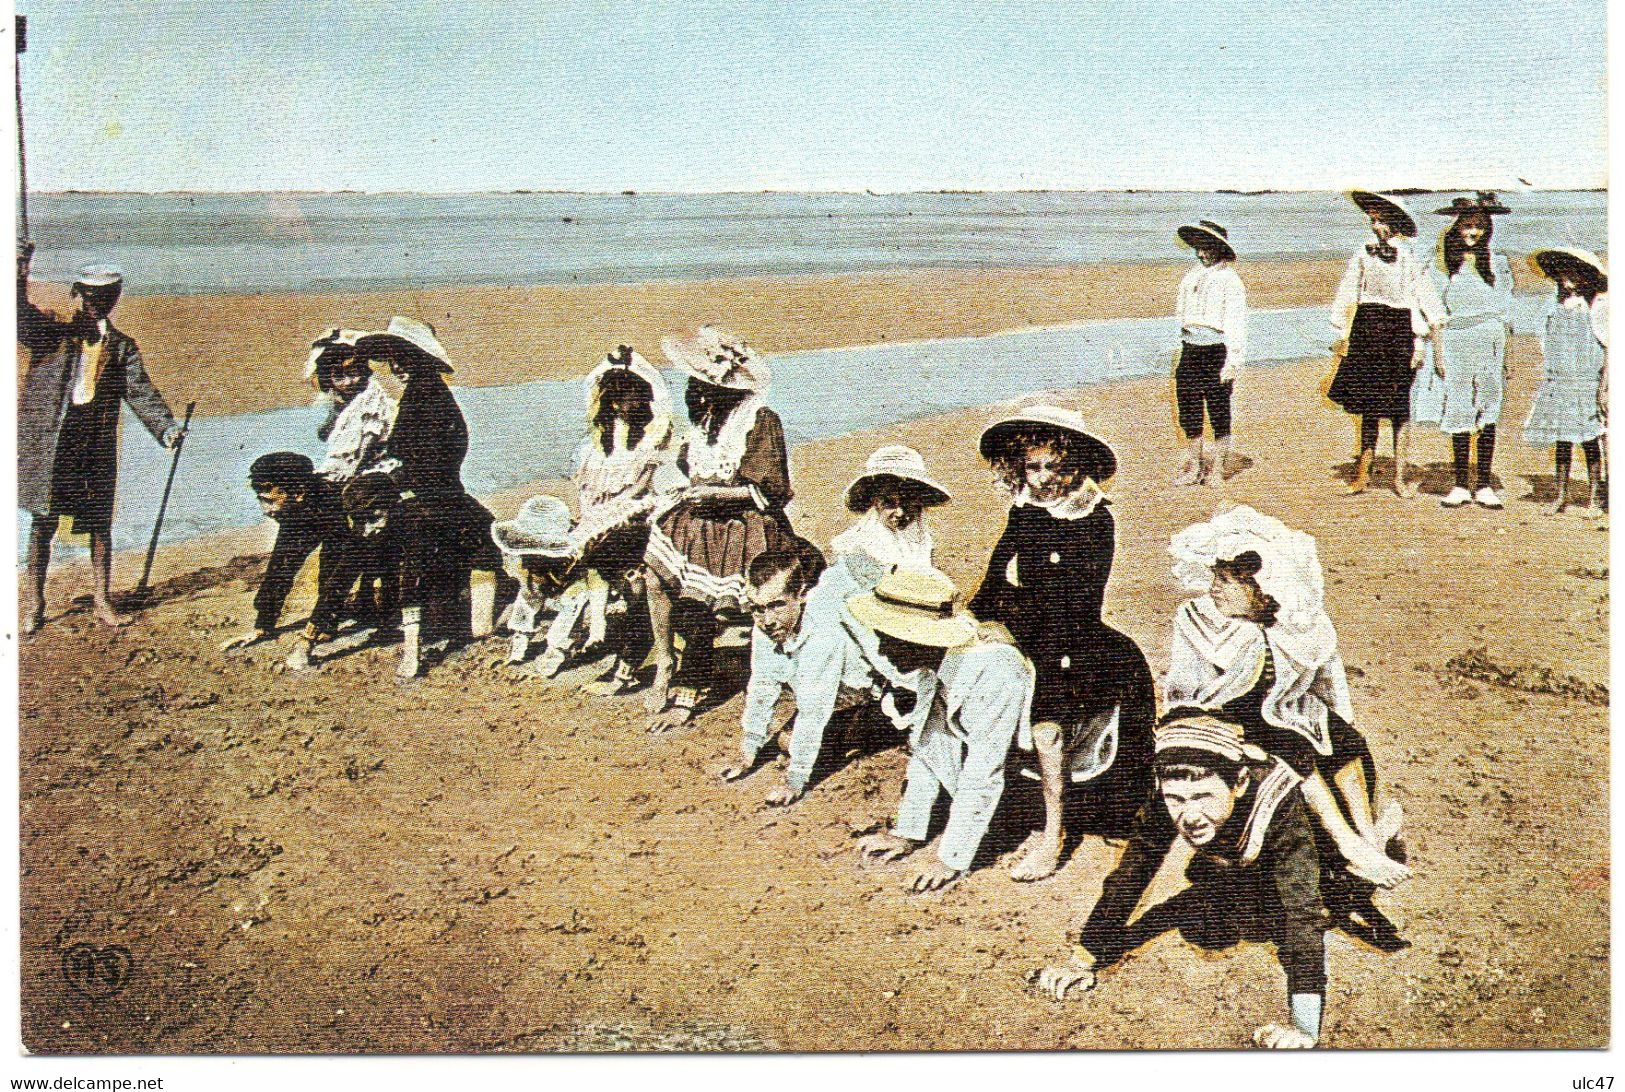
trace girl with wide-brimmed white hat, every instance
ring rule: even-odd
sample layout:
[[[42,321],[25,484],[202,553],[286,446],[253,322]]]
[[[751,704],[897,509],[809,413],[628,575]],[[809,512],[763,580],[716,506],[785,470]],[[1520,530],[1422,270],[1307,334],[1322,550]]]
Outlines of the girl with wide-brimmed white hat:
[[[784,509],[792,496],[786,443],[781,419],[765,402],[770,382],[769,366],[754,349],[737,336],[707,324],[690,338],[666,338],[661,346],[672,363],[687,374],[685,402],[691,424],[675,463],[687,480],[652,521],[645,561],[656,676],[644,706],[655,718],[649,728],[658,734],[688,723],[710,678],[712,649],[720,614],[743,616],[748,612],[746,572],[751,560],[766,550],[786,546],[793,536]],[[673,607],[681,600],[693,606],[684,622],[684,648],[680,667],[675,659]]]
[[[1327,397],[1358,420],[1359,446],[1354,475],[1346,491],[1354,495],[1367,489],[1382,419],[1390,420],[1393,432],[1395,468],[1394,491],[1402,497],[1413,497],[1418,487],[1405,479],[1409,445],[1406,433],[1414,374],[1424,358],[1423,338],[1434,337],[1445,320],[1444,306],[1426,270],[1405,240],[1417,236],[1415,220],[1396,197],[1357,189],[1349,197],[1368,216],[1373,236],[1351,255],[1332,306],[1331,321],[1338,338],[1333,351],[1341,356]]]
[[[1221,478],[1230,479],[1243,465],[1231,450],[1232,396],[1235,378],[1245,362],[1247,343],[1247,308],[1245,287],[1235,268],[1236,253],[1225,227],[1209,219],[1181,226],[1176,233],[1180,241],[1194,250],[1199,262],[1181,279],[1175,308],[1181,343],[1175,374],[1175,396],[1179,425],[1190,446],[1186,461],[1174,479],[1176,485],[1194,485],[1205,481],[1216,463],[1203,452],[1204,415],[1211,429]]]
[[[949,503],[951,493],[929,475],[922,456],[913,448],[897,444],[883,446],[870,455],[863,470],[842,494],[846,508],[861,517],[830,542],[838,564],[845,565],[858,585],[870,588],[886,573],[898,568],[933,571],[934,540],[927,524],[926,510]]]
[[[1084,793],[1098,833],[1124,834],[1149,787],[1151,730],[1156,716],[1154,685],[1148,665],[1133,640],[1104,623],[1101,609],[1115,554],[1115,522],[1101,485],[1115,475],[1117,457],[1074,410],[1042,403],[1010,411],[983,431],[979,447],[1011,501],[1007,522],[970,609],[980,621],[1002,624],[1037,671],[1030,730],[1019,740],[1023,749],[1036,752],[1046,820],[1010,873],[1017,880],[1038,880],[1057,871],[1062,851],[1064,802],[1068,791]],[[1117,719],[1114,762],[1082,782],[1073,781],[1071,759],[1089,748],[1091,724],[1115,710]]]
[[[1363,737],[1352,727],[1354,712],[1335,630],[1324,608],[1324,582],[1315,539],[1247,506],[1237,506],[1173,535],[1170,545],[1176,580],[1195,596],[1176,610],[1170,666],[1163,687],[1166,708],[1197,707],[1242,724],[1249,739],[1288,764],[1303,778],[1303,796],[1355,877],[1389,888],[1409,877],[1411,870],[1388,854],[1396,851],[1400,814],[1396,805],[1377,813],[1375,762]]]
[[[1557,515],[1570,505],[1569,480],[1575,444],[1581,445],[1588,471],[1588,510],[1595,515],[1606,511],[1607,496],[1603,443],[1607,425],[1607,268],[1596,254],[1579,248],[1561,247],[1537,250],[1529,259],[1539,272],[1557,285],[1540,326],[1544,373],[1524,427],[1524,437],[1531,445],[1554,447],[1558,497],[1549,511]]]
[[[1432,424],[1451,437],[1455,485],[1440,503],[1454,509],[1473,501],[1483,507],[1497,509],[1503,506],[1493,487],[1491,470],[1506,381],[1506,347],[1512,328],[1513,278],[1509,259],[1491,248],[1494,217],[1511,211],[1491,193],[1481,192],[1474,197],[1458,197],[1435,213],[1454,218],[1450,227],[1441,235],[1434,281],[1445,307],[1446,321],[1436,342],[1433,367],[1418,370],[1412,393],[1413,419],[1420,424]],[[1476,469],[1469,466],[1476,437]]]

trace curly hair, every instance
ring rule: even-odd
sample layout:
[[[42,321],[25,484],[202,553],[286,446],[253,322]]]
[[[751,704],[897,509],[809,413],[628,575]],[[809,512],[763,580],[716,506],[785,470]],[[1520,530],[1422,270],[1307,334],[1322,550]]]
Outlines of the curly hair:
[[[1061,457],[1057,474],[1070,479],[1074,488],[1086,478],[1093,478],[1098,471],[1081,438],[1066,430],[1034,424],[1010,433],[1002,448],[991,456],[990,461],[997,482],[1002,489],[1012,495],[1019,493],[1025,484],[1025,463],[1028,452],[1035,448],[1049,446]]]

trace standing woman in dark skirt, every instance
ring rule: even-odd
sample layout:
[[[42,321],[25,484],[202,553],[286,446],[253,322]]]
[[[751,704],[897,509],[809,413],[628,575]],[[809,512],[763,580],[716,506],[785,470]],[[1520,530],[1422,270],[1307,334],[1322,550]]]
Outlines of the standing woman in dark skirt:
[[[445,602],[460,603],[472,567],[494,573],[501,564],[490,538],[491,514],[465,492],[459,471],[469,448],[467,424],[443,376],[453,370],[430,325],[396,315],[385,332],[369,334],[356,341],[356,358],[371,361],[378,379],[399,404],[386,450],[401,464],[390,476],[399,487],[401,501],[390,536],[399,551],[403,649],[397,675],[407,679],[419,675],[421,630],[425,607]],[[470,590],[474,616],[488,621],[494,597],[494,582],[484,581]],[[473,625],[477,635],[490,628],[487,621]]]
[[[1036,754],[1045,812],[1043,825],[1012,869],[1012,879],[1039,880],[1057,871],[1063,846],[1063,817],[1068,789],[1099,831],[1123,835],[1150,789],[1151,735],[1156,713],[1154,679],[1135,641],[1104,623],[1101,608],[1115,553],[1115,522],[1100,484],[1113,476],[1118,462],[1112,448],[1089,432],[1080,414],[1060,407],[1036,404],[995,423],[983,433],[979,447],[1012,500],[1007,522],[970,609],[980,621],[1002,624],[1037,671],[1030,732],[1022,732],[1017,745]]]
[[[1350,198],[1369,217],[1373,237],[1352,254],[1332,308],[1332,322],[1342,340],[1343,354],[1327,397],[1359,420],[1359,452],[1355,475],[1346,492],[1354,495],[1367,489],[1381,419],[1388,418],[1393,430],[1395,469],[1394,490],[1401,497],[1414,496],[1417,486],[1405,481],[1408,445],[1406,433],[1414,371],[1423,362],[1423,337],[1436,337],[1445,319],[1445,308],[1425,268],[1405,240],[1418,234],[1415,222],[1398,199],[1366,191],[1353,191]]]

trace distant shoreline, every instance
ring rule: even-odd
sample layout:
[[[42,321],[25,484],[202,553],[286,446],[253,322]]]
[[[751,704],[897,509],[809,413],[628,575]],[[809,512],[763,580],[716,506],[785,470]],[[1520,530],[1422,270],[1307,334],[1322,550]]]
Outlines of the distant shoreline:
[[[1330,194],[1347,192],[1341,188],[1278,189],[1186,188],[933,189],[921,190],[826,189],[692,190],[583,190],[532,188],[422,191],[409,190],[315,189],[182,190],[102,190],[94,189],[30,190],[30,197],[96,196],[100,197],[215,196],[350,196],[456,197],[534,195],[539,196],[588,196],[677,197],[778,195],[795,196],[943,196],[1109,194],[1211,194],[1231,196],[1269,196],[1285,194]],[[1475,187],[1439,188],[1402,187],[1383,191],[1409,196],[1476,192]],[[1532,187],[1506,191],[1506,193],[1608,193],[1608,187]]]

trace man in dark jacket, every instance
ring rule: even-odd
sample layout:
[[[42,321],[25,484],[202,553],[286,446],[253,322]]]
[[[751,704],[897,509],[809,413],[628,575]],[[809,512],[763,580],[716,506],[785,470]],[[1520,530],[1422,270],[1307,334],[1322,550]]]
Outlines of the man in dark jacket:
[[[125,402],[161,446],[173,448],[184,434],[163,398],[147,377],[138,345],[109,321],[122,289],[122,273],[110,266],[85,266],[71,288],[79,308],[65,321],[36,307],[27,296],[32,247],[25,247],[18,255],[17,306],[19,345],[30,353],[19,401],[18,436],[18,505],[32,516],[21,630],[30,635],[43,624],[46,580],[52,543],[62,516],[72,518],[74,533],[88,533],[92,560],[94,613],[99,620],[114,627],[129,622],[115,607],[111,595],[111,526],[116,488],[119,411]]]

